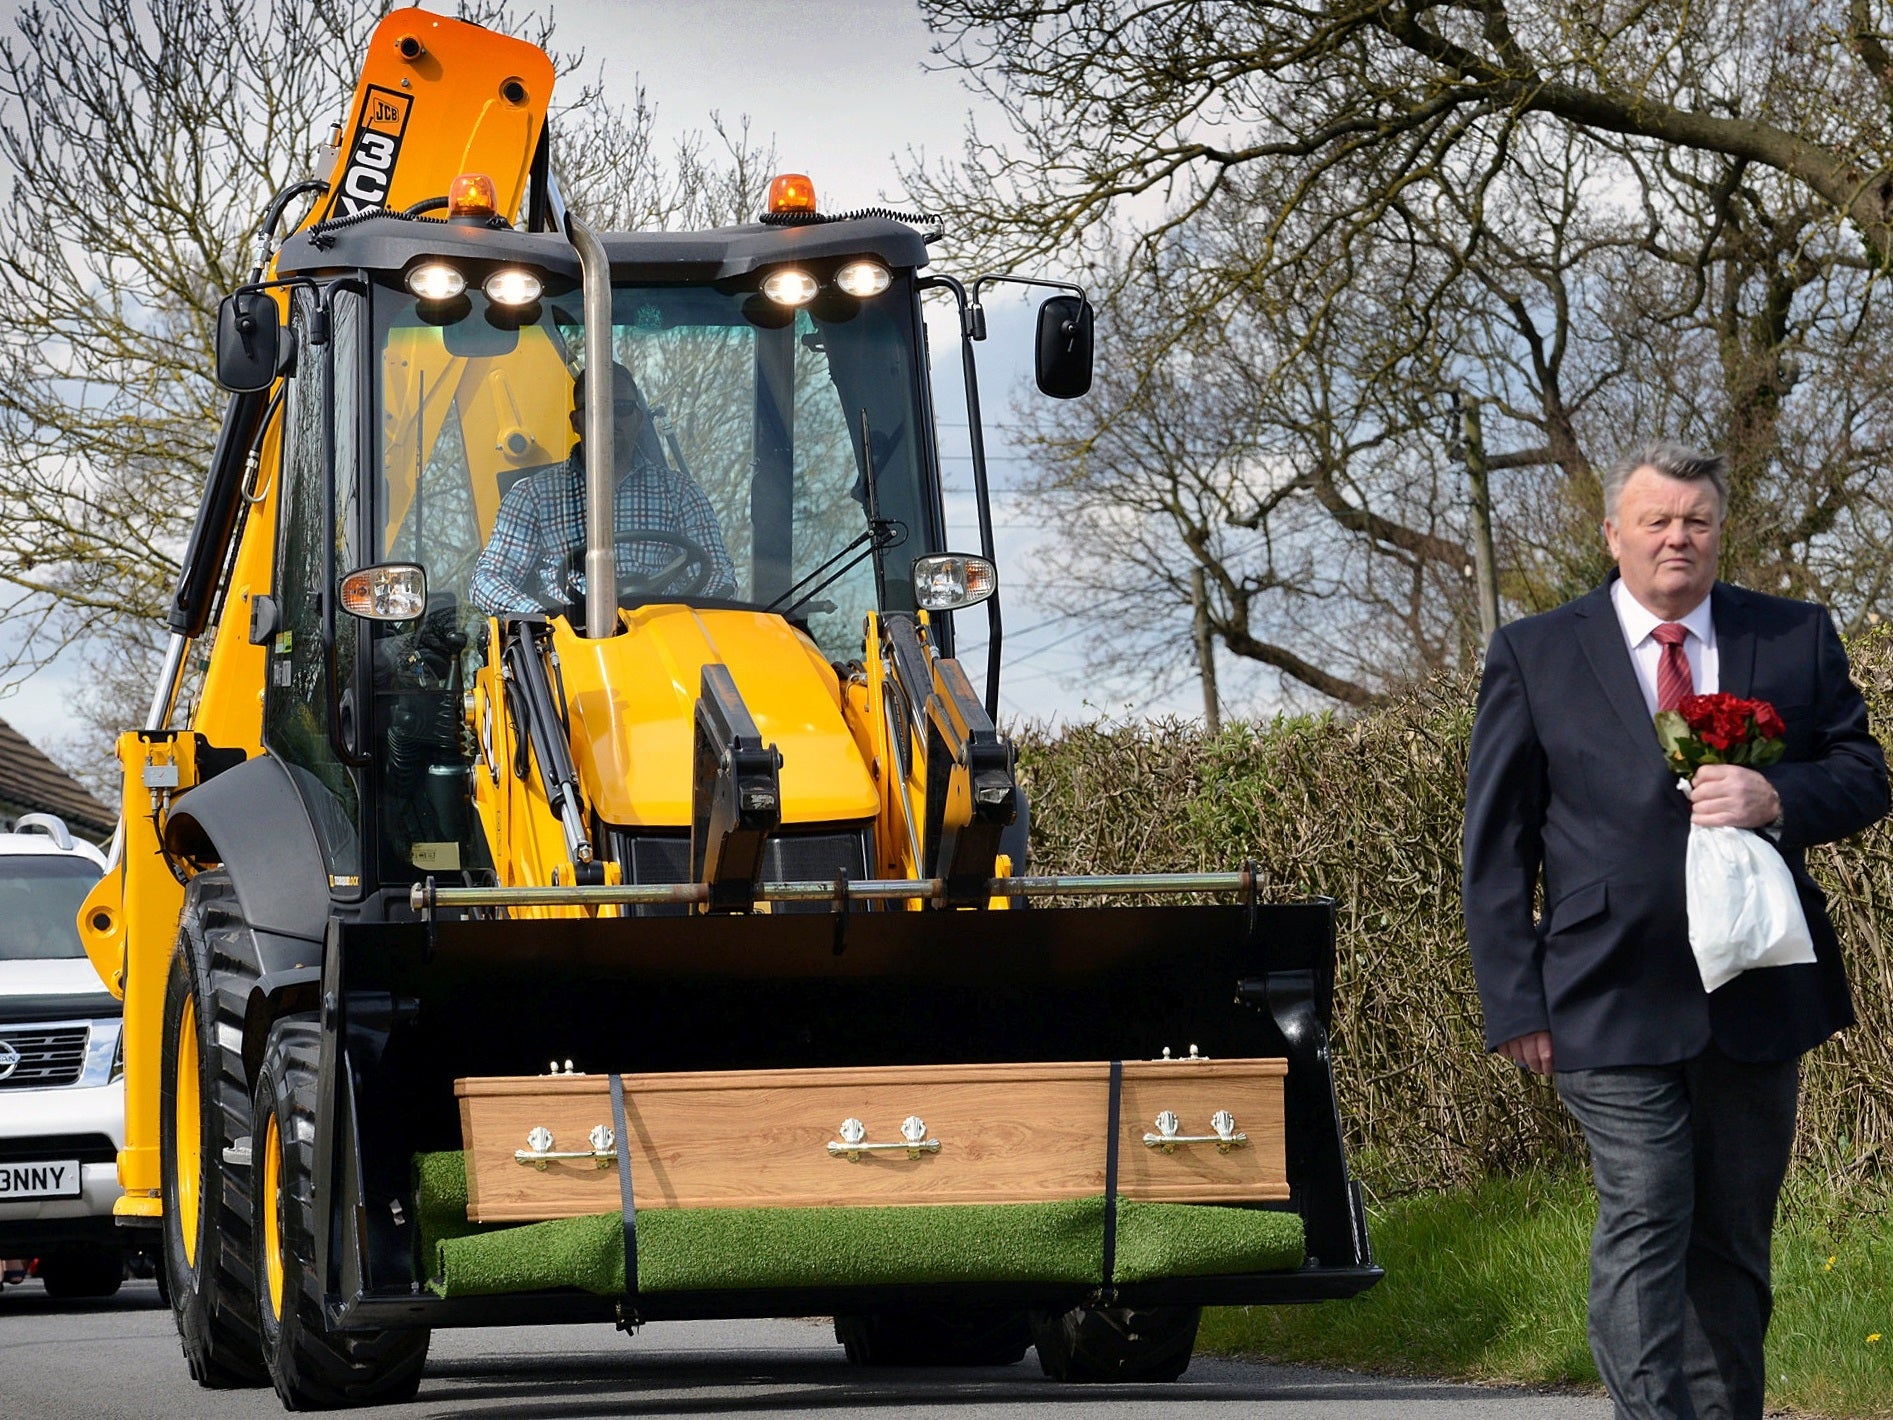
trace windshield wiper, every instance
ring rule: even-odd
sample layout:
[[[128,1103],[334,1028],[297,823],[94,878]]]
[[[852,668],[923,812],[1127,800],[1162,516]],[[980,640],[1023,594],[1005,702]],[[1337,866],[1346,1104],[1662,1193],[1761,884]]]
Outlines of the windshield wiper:
[[[791,617],[816,595],[857,566],[864,558],[903,544],[907,536],[906,525],[879,517],[876,473],[874,465],[871,425],[867,408],[860,410],[862,438],[863,477],[868,527],[827,560],[765,607],[765,611],[774,611],[781,606],[784,617]],[[886,606],[885,566],[877,555],[874,564],[877,609]],[[824,578],[826,572],[844,559],[845,563]],[[864,549],[851,557],[857,548]]]
[[[876,520],[826,561],[765,607],[764,611],[775,611],[781,607],[784,617],[791,617],[817,595],[849,572],[869,555],[905,543],[907,528],[897,521]],[[882,580],[877,562],[877,588]],[[836,570],[824,577],[831,568]]]

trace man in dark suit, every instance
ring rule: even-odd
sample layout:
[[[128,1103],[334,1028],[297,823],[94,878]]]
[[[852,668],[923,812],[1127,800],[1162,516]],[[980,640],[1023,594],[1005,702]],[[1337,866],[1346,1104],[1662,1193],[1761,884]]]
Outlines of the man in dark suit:
[[[1855,1019],[1834,930],[1804,864],[1804,848],[1861,831],[1888,810],[1887,767],[1826,610],[1715,581],[1727,489],[1721,459],[1659,444],[1624,459],[1605,480],[1605,535],[1619,570],[1606,585],[1551,612],[1503,627],[1489,645],[1470,751],[1464,843],[1464,904],[1489,1048],[1554,1082],[1589,1141],[1600,1209],[1591,1255],[1591,1348],[1620,1417],[1760,1417],[1764,1391],[1762,1344],[1771,1306],[1769,1249],[1776,1199],[1791,1154],[1800,1055]],[[1690,824],[1752,828],[1772,838],[1790,867],[1814,939],[1815,963],[1751,970],[1707,994],[1688,944],[1684,864]],[[1686,798],[1663,760],[1652,722],[1657,707],[1690,690],[1769,700],[1786,722],[1786,754],[1768,769],[1704,765]]]

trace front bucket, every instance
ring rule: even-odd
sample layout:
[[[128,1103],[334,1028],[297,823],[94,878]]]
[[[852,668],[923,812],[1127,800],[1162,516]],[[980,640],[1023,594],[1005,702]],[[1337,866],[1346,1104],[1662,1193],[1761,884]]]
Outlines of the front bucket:
[[[411,1155],[461,1147],[455,1080],[557,1073],[610,1074],[1148,1060],[1194,1052],[1214,1058],[1286,1058],[1286,1172],[1311,1253],[1331,1266],[1369,1263],[1351,1204],[1326,1052],[1333,923],[1330,903],[1286,905],[1039,908],[1020,910],[462,921],[338,925],[328,964],[353,1082],[352,1105],[367,1191],[396,1188]]]
[[[902,912],[440,922],[432,926],[369,924],[342,927],[342,995],[387,993],[419,1008],[402,1033],[436,1078],[543,1072],[553,1060],[584,1070],[656,1071],[1145,1058],[1190,1050],[1221,1058],[1287,1053],[1260,990],[1264,979],[1287,972],[1310,972],[1324,1025],[1332,957],[1332,909],[1316,902],[1258,908],[1203,906],[1053,908],[1018,911]]]

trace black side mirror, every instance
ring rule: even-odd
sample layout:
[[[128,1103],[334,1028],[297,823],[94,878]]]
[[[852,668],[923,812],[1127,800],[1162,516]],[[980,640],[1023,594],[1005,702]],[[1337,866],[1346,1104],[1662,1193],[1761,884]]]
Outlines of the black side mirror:
[[[1084,395],[1091,386],[1093,355],[1093,307],[1080,295],[1061,295],[1048,298],[1039,308],[1036,345],[1036,375],[1038,388],[1049,397],[1068,399]]]
[[[260,290],[242,290],[226,298],[220,305],[216,338],[216,376],[221,386],[237,394],[266,390],[279,372],[282,352],[278,306],[270,293]]]

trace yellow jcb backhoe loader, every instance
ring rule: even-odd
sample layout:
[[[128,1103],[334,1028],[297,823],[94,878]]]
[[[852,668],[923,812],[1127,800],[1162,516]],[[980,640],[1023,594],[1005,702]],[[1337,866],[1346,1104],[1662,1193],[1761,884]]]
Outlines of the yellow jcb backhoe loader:
[[[211,1387],[271,1383],[295,1409],[395,1400],[414,1393],[434,1326],[755,1315],[827,1315],[856,1363],[1039,1361],[1060,1379],[1172,1379],[1186,1366],[1201,1305],[1349,1296],[1378,1279],[1343,1150],[1326,1044],[1333,948],[1330,903],[1261,903],[1254,872],[1049,879],[1026,872],[1026,805],[995,718],[1002,632],[973,363],[985,287],[928,270],[933,218],[821,212],[806,178],[778,178],[760,221],[713,232],[594,232],[560,200],[546,120],[554,70],[537,48],[451,19],[402,8],[376,31],[329,173],[268,203],[254,276],[222,305],[216,371],[232,394],[170,614],[171,646],[145,727],[121,736],[123,822],[112,868],[80,914],[89,955],[123,1003],[128,1115],[120,1222],[161,1229],[165,1279],[192,1374]],[[922,299],[957,316],[972,428],[980,552],[948,547]],[[1091,313],[1081,291],[1042,282],[1037,379],[1050,396],[1081,395],[1091,379]],[[984,698],[954,655],[954,619],[985,606]]]

